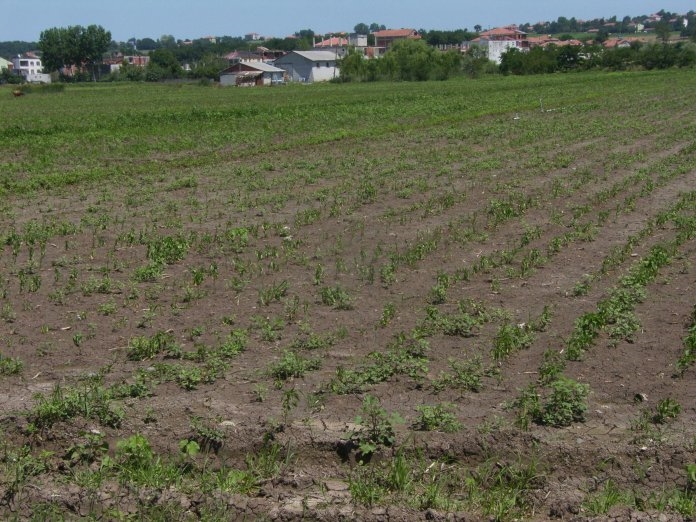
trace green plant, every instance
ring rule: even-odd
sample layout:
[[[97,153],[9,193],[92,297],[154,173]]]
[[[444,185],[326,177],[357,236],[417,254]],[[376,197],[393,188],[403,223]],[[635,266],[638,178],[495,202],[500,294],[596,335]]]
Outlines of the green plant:
[[[543,424],[556,427],[568,426],[574,422],[580,422],[584,421],[587,408],[587,404],[586,400],[589,393],[589,386],[561,376],[559,377],[550,384],[551,389],[551,393],[545,402],[538,421]]]
[[[511,354],[522,349],[528,348],[532,343],[534,339],[534,335],[529,326],[524,324],[516,325],[507,323],[501,326],[494,340],[494,346],[492,352],[493,359],[499,361],[506,358]]]
[[[17,375],[21,373],[24,367],[24,364],[22,360],[18,358],[9,357],[5,357],[0,354],[0,375]]]
[[[245,459],[249,472],[259,480],[267,480],[277,477],[290,463],[295,457],[288,447],[284,448],[279,444],[266,439],[260,449],[254,454],[248,454]]]
[[[534,507],[534,493],[544,485],[545,479],[543,474],[534,458],[526,462],[521,459],[511,462],[487,461],[480,465],[465,478],[463,486],[468,498],[467,503],[473,507],[477,508],[484,514],[495,520],[509,520],[522,518]]]
[[[392,447],[396,442],[396,436],[394,425],[403,422],[403,418],[395,412],[390,414],[382,407],[378,398],[369,394],[364,397],[360,412],[354,421],[360,427],[349,434],[348,439],[358,448],[360,461],[369,460],[374,452],[383,447]]]
[[[617,505],[636,506],[636,501],[635,496],[630,492],[620,490],[614,481],[608,479],[604,484],[602,488],[587,496],[582,504],[584,510],[590,515],[594,516],[607,514],[611,508]]]
[[[217,453],[222,447],[226,438],[224,431],[219,426],[219,420],[205,419],[198,416],[193,416],[190,421],[190,427],[193,433],[189,438],[199,444],[201,450],[208,452],[212,451]]]
[[[565,360],[560,352],[552,349],[548,349],[543,354],[543,358],[538,370],[539,382],[543,385],[549,384],[558,378],[564,371],[566,364]]]
[[[275,363],[269,366],[268,372],[276,381],[283,381],[292,378],[298,378],[303,377],[306,372],[321,368],[321,361],[318,359],[310,359],[299,356],[296,352],[289,350],[285,350],[282,357]]]
[[[150,359],[163,352],[176,352],[178,346],[172,333],[160,331],[151,337],[141,336],[132,338],[128,343],[127,352],[127,359],[134,361],[140,361]]]
[[[523,429],[528,430],[531,422],[554,427],[564,427],[576,422],[581,422],[585,420],[585,414],[587,410],[587,397],[589,393],[589,386],[560,375],[548,384],[549,391],[544,393],[535,383],[531,383],[522,390],[518,398],[511,403],[517,410],[516,424]]]
[[[186,255],[190,245],[188,240],[182,235],[168,236],[152,239],[147,246],[147,257],[156,265],[169,264],[173,264],[183,259]]]
[[[349,310],[353,308],[352,300],[347,292],[341,286],[337,286],[333,287],[323,287],[320,294],[322,303],[339,310]]]
[[[385,327],[392,321],[396,314],[396,308],[393,303],[389,302],[390,303],[385,304],[383,308],[381,316],[379,321],[379,325],[383,328]]]
[[[268,393],[268,387],[264,384],[259,383],[255,385],[252,391],[254,397],[254,401],[262,403],[266,400]]]
[[[299,403],[299,395],[296,389],[294,387],[289,389],[284,392],[281,398],[281,404],[283,412],[283,422],[286,426],[288,423],[289,416],[293,409],[295,409]]]
[[[100,433],[85,432],[80,435],[85,440],[76,443],[69,447],[64,457],[68,461],[70,465],[74,465],[82,463],[90,464],[96,461],[106,454],[109,447],[104,435]]]
[[[287,279],[279,282],[271,284],[270,286],[259,291],[259,305],[267,306],[274,301],[280,301],[287,293],[289,286]]]
[[[681,413],[682,407],[675,399],[669,398],[658,400],[653,418],[653,422],[656,424],[663,424],[676,418]]]
[[[676,366],[677,372],[679,376],[683,376],[687,369],[693,365],[696,361],[696,318],[694,318],[688,330],[687,334],[683,340],[683,350],[677,361]]]
[[[467,391],[477,392],[481,390],[484,371],[482,359],[480,356],[476,356],[463,362],[452,360],[449,363],[451,369],[451,373],[442,373],[433,383],[433,388],[437,393],[447,388],[452,388]]]
[[[314,350],[327,349],[336,343],[336,336],[330,333],[326,334],[319,334],[308,330],[300,333],[292,342],[289,349],[296,350]]]
[[[138,282],[156,282],[162,277],[163,271],[163,264],[159,262],[154,262],[152,261],[145,265],[136,268],[133,274],[133,279]]]
[[[454,409],[454,405],[450,403],[443,403],[433,406],[423,405],[416,408],[419,414],[413,425],[414,429],[425,431],[440,431],[448,433],[459,431],[463,425],[457,419],[455,415],[452,411]]]
[[[105,426],[114,427],[120,426],[124,416],[123,410],[112,406],[112,392],[102,386],[100,380],[95,380],[82,388],[65,390],[56,384],[52,393],[46,396],[39,394],[35,396],[36,404],[28,416],[29,420],[34,428],[43,429],[48,429],[57,422],[71,419],[75,417],[81,416],[87,419],[95,419]]]

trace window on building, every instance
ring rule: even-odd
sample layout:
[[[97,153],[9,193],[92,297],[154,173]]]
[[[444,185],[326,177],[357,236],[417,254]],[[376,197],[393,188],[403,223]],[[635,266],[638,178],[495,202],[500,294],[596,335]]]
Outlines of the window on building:
[[[27,60],[20,60],[20,67],[28,67],[29,65],[29,61]]]

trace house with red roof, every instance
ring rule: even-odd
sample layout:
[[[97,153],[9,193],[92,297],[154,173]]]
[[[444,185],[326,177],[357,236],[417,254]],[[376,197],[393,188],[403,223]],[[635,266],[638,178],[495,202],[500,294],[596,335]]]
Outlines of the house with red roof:
[[[386,30],[375,31],[373,34],[375,38],[375,47],[387,49],[395,42],[400,40],[411,39],[417,40],[421,38],[420,34],[414,29],[390,29]]]
[[[341,47],[346,47],[349,43],[347,38],[336,36],[328,38],[314,44],[314,49]]]
[[[463,50],[467,49],[472,45],[477,45],[487,50],[489,60],[493,61],[497,64],[501,64],[502,55],[510,49],[516,48],[522,51],[529,51],[530,43],[526,33],[520,30],[514,25],[500,27],[481,32],[477,38],[469,42],[464,43]]]

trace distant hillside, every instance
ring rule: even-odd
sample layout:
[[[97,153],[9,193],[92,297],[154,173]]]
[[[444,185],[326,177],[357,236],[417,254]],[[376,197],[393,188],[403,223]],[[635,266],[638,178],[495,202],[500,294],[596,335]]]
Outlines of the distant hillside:
[[[19,54],[27,53],[25,52],[35,50],[39,47],[37,42],[11,41],[7,42],[0,42],[0,57],[4,58],[9,59]]]

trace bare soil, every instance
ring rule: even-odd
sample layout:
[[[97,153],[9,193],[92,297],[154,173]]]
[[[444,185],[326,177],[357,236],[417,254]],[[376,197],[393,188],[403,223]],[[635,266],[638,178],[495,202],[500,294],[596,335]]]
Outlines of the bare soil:
[[[646,297],[634,310],[641,325],[632,337],[615,342],[603,331],[581,361],[568,361],[564,375],[590,386],[586,420],[561,429],[532,423],[527,431],[518,427],[512,402],[537,378],[544,351],[563,352],[578,316],[595,308],[652,246],[674,240],[675,228],[668,223],[641,237],[621,262],[603,271],[603,261],[696,185],[694,166],[661,181],[662,163],[678,156],[694,165],[693,139],[675,138],[669,148],[662,147],[679,119],[655,122],[654,131],[618,139],[577,135],[572,148],[565,146],[570,114],[529,112],[514,121],[507,113],[487,121],[498,142],[466,143],[426,128],[372,141],[322,144],[295,151],[222,158],[216,168],[185,168],[166,179],[123,179],[117,183],[9,197],[2,227],[22,231],[30,221],[76,224],[74,232],[50,237],[43,253],[24,242],[15,257],[9,242],[2,251],[3,282],[2,356],[21,359],[22,373],[0,377],[1,423],[5,448],[29,447],[33,455],[48,451],[47,471],[30,476],[18,491],[11,491],[12,477],[1,477],[2,518],[28,519],[40,513],[37,506],[53,506],[62,518],[136,518],[156,506],[179,506],[171,517],[199,519],[211,505],[224,505],[227,519],[406,520],[476,520],[496,517],[464,502],[453,510],[421,507],[393,499],[367,506],[353,500],[349,486],[358,466],[356,449],[347,442],[366,393],[377,396],[386,411],[399,413],[406,421],[396,426],[396,445],[379,449],[370,465],[389,462],[397,451],[433,466],[454,466],[463,478],[484,464],[536,463],[539,478],[526,494],[524,517],[535,520],[682,520],[675,510],[618,506],[599,516],[588,513],[586,500],[610,483],[644,497],[687,486],[685,466],[694,462],[696,414],[693,368],[677,378],[675,366],[696,304],[696,241],[690,238],[645,289]],[[65,452],[88,432],[105,434],[112,457],[119,441],[139,432],[159,455],[178,456],[180,440],[195,440],[194,418],[223,435],[223,441],[206,455],[210,467],[245,467],[246,459],[271,439],[290,455],[284,469],[250,495],[165,488],[135,488],[111,479],[94,488],[76,485]],[[163,353],[141,362],[126,358],[132,338],[170,331],[184,351],[219,345],[233,328],[248,331],[248,346],[216,381],[186,390],[174,380],[153,385],[150,396],[113,401],[125,412],[121,424],[113,428],[81,415],[36,431],[31,425],[37,394],[50,395],[57,386],[78,390],[89,376],[101,375],[103,386],[134,382],[136,371],[171,361]],[[426,374],[419,380],[399,373],[354,395],[331,394],[328,387],[338,368],[362,369],[372,352],[385,353],[397,334],[411,332],[424,320],[429,294],[440,273],[451,275],[445,302],[435,305],[441,313],[455,313],[461,301],[473,301],[500,315],[467,337],[430,334]],[[190,245],[183,259],[167,265],[155,282],[138,282],[133,273],[148,262],[147,245],[125,236],[171,236],[190,233]],[[333,345],[316,351],[297,350],[305,358],[319,357],[321,368],[276,384],[268,371],[306,331],[333,336]],[[541,315],[546,306],[552,319],[529,347],[497,362],[490,355],[500,325],[528,323]],[[464,361],[478,355],[490,370],[478,392],[447,388],[436,393],[432,385],[455,360]],[[453,434],[412,429],[420,405],[452,403],[462,428]],[[405,253],[425,237],[434,237],[437,246],[412,264],[400,262],[389,285],[379,279],[391,253]],[[681,404],[679,416],[663,425],[638,426],[642,414],[667,397]],[[241,226],[254,228],[248,245],[236,253],[204,240]],[[520,194],[531,203],[517,215],[497,222],[490,204]],[[571,241],[552,254],[548,245],[578,223],[595,224],[594,238]],[[351,309],[336,309],[321,303],[321,287],[341,286],[351,298]],[[542,124],[558,132],[531,145],[518,135]],[[20,272],[32,265],[42,284],[34,292],[20,285]],[[612,197],[599,201],[598,195],[644,169],[646,179],[628,183]],[[261,292],[285,280],[288,293],[264,306]],[[521,261],[535,248],[546,259],[520,276]],[[283,321],[276,340],[263,340],[263,319]],[[503,251],[513,252],[510,262],[474,271],[481,258],[497,259]],[[298,392],[299,404],[284,412],[282,398],[289,389]],[[213,265],[218,271],[194,285],[192,272]],[[394,304],[395,317],[382,327],[380,320],[386,304]],[[476,168],[495,148],[500,151],[496,165]],[[316,208],[322,217],[306,225],[297,218]],[[585,294],[573,291],[588,276],[594,277]],[[192,186],[173,186],[172,179],[194,178]],[[652,192],[640,193],[647,178],[655,183]],[[108,276],[109,288],[88,289]],[[469,269],[468,280],[453,277],[461,269]],[[259,188],[245,189],[242,184],[255,178]],[[466,227],[478,235],[462,240]],[[262,162],[275,166],[272,170],[257,169]],[[242,181],[243,168],[255,173]],[[524,233],[536,229],[523,246]]]

